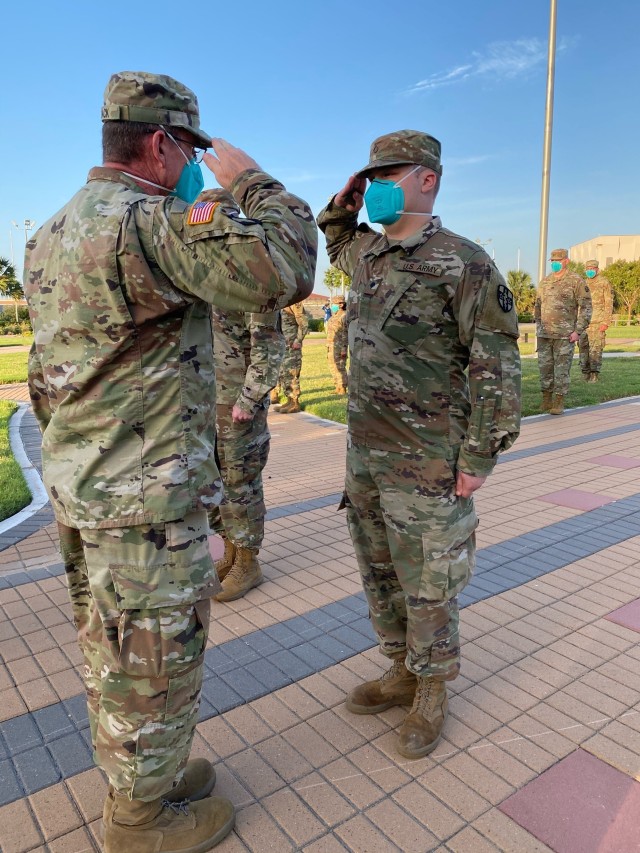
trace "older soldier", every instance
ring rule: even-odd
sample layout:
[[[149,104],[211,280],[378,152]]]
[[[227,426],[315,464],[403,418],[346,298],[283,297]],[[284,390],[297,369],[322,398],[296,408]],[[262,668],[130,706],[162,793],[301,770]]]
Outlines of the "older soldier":
[[[222,140],[213,141],[217,157],[204,154],[206,164],[250,219],[241,218],[214,199],[195,201],[204,181],[198,162],[213,140],[201,129],[197,99],[190,89],[168,76],[125,71],[109,79],[102,112],[104,165],[91,170],[87,183],[28,243],[25,264],[25,288],[35,334],[29,367],[30,396],[43,433],[42,450],[44,478],[61,531],[61,547],[82,651],[94,756],[109,778],[110,788],[103,815],[106,853],[208,850],[228,834],[234,823],[233,806],[224,798],[205,799],[216,777],[208,761],[187,762],[197,716],[209,622],[209,598],[221,589],[207,546],[207,511],[220,502],[223,489],[214,459],[214,376],[210,305],[225,311],[274,311],[306,296],[313,287],[317,234],[310,208],[262,170],[247,154]]]
[[[268,459],[270,440],[267,418],[270,392],[277,382],[285,348],[278,312],[251,314],[214,310],[212,314],[214,335],[214,354],[216,373],[216,407],[217,449],[224,486],[224,497],[221,505],[213,510],[209,516],[212,529],[224,538],[224,556],[216,564],[216,570],[223,588],[215,597],[217,601],[234,601],[262,582],[263,576],[257,558],[264,536],[265,507],[262,480],[262,472]]]
[[[441,177],[440,142],[425,133],[405,129],[377,138],[371,146],[370,162],[352,177],[319,216],[331,263],[352,277],[347,313],[350,356],[347,469],[344,502],[373,625],[383,654],[394,662],[383,678],[358,686],[347,697],[347,708],[354,713],[377,713],[394,705],[413,704],[399,731],[398,751],[407,758],[420,758],[436,748],[448,710],[446,682],[457,677],[460,666],[458,594],[468,582],[474,566],[476,516],[472,496],[494,468],[498,453],[512,444],[519,431],[519,378],[518,329],[513,297],[490,258],[479,246],[446,229],[432,212]],[[385,226],[382,235],[356,220],[364,198],[369,220]]]
[[[337,393],[343,395],[346,391],[348,382],[347,378],[346,363],[348,351],[348,346],[346,316],[346,302],[343,300],[338,303],[338,310],[333,316],[327,325],[327,355],[330,369]]]
[[[599,272],[599,264],[597,260],[588,260],[585,265],[588,282],[592,300],[592,314],[590,323],[586,330],[581,334],[579,341],[580,367],[585,379],[590,382],[598,382],[602,364],[602,355],[606,340],[606,332],[612,320],[613,306],[612,287],[607,278]]]
[[[552,273],[538,285],[534,311],[535,315],[539,369],[542,394],[542,411],[561,416],[564,410],[564,403],[570,381],[570,371],[576,342],[589,324],[592,311],[590,291],[581,276],[569,269],[568,250],[555,248],[550,255]]]
[[[274,407],[280,414],[296,413],[301,411],[299,402],[300,398],[300,376],[302,364],[302,344],[308,330],[308,315],[300,303],[290,306],[281,312],[282,331],[284,336],[286,348],[280,373],[279,384],[272,394],[272,401],[277,402],[282,391],[286,398],[285,403]]]

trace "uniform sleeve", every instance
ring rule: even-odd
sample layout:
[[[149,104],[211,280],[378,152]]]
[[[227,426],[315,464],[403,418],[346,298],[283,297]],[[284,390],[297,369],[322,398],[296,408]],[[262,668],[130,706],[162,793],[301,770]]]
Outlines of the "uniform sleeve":
[[[610,282],[606,281],[603,290],[603,304],[604,314],[603,323],[610,327],[613,315],[613,294]]]
[[[287,192],[283,185],[265,173],[247,169],[237,178],[230,189],[236,204],[230,204],[225,190],[215,200],[207,193],[190,206],[173,197],[143,199],[135,206],[133,214],[146,251],[150,252],[160,269],[176,287],[225,311],[261,312],[274,310],[301,300],[311,293],[314,280],[317,252],[317,229],[309,206],[302,200]],[[247,218],[239,215],[240,208]]]
[[[327,252],[332,265],[352,278],[354,273],[358,257],[363,246],[362,241],[378,234],[365,224],[358,225],[357,215],[335,205],[333,200],[320,213],[318,219],[318,226],[325,235],[327,244]]]
[[[592,300],[589,288],[583,280],[578,278],[575,291],[578,308],[578,312],[576,321],[575,330],[578,334],[582,334],[586,330],[590,323],[592,315]]]
[[[521,399],[520,387],[521,373],[518,345],[518,329],[515,300],[496,267],[484,253],[476,253],[465,268],[457,296],[460,339],[469,349],[469,378],[471,409],[468,430],[458,459],[458,468],[465,473],[476,476],[486,476],[493,470],[499,453],[512,445],[519,434]]]
[[[300,311],[296,315],[296,319],[298,327],[297,335],[297,339],[301,344],[308,332],[309,324],[309,319],[306,311],[300,305]]]
[[[35,339],[31,346],[28,358],[28,389],[34,414],[38,422],[41,431],[43,434],[52,416],[49,400],[44,379],[44,374],[36,348]]]
[[[280,329],[279,312],[264,314],[253,314],[249,316],[250,348],[250,358],[241,392],[236,403],[244,411],[254,415],[267,394],[277,385],[280,368],[285,350],[284,338]]]

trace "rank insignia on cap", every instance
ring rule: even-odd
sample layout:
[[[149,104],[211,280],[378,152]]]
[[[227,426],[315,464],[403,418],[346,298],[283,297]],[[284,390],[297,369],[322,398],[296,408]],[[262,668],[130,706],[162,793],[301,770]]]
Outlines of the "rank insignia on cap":
[[[218,206],[219,202],[197,202],[193,204],[190,210],[187,225],[198,225],[211,223],[213,219],[215,208]]]
[[[499,284],[497,291],[497,300],[502,310],[506,313],[510,312],[513,309],[514,303],[513,295],[510,289],[504,284]]]

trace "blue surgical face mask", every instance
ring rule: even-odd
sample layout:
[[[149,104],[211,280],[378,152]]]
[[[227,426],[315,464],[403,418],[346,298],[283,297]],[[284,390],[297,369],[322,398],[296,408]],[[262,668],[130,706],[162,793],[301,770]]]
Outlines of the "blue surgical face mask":
[[[186,161],[172,194],[189,204],[194,202],[204,187],[204,180],[201,168],[194,158],[188,158],[171,134],[164,128],[165,132],[180,151]]]
[[[387,225],[397,222],[404,213],[411,213],[404,210],[405,200],[404,191],[399,185],[422,166],[418,165],[398,181],[379,179],[373,179],[364,196],[368,219],[372,222]]]
[[[552,261],[551,264],[551,268],[554,273],[557,273],[561,271],[563,267],[562,268],[562,263],[559,261]]]
[[[589,279],[593,279],[596,275],[596,270],[592,269],[588,269],[590,270],[586,270],[586,275]]]

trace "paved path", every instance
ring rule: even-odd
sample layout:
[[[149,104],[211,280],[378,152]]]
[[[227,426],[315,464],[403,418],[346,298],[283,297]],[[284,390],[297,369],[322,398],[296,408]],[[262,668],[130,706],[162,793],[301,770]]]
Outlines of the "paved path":
[[[238,602],[214,605],[199,727],[193,751],[217,762],[217,793],[231,797],[238,809],[237,830],[217,848],[223,853],[278,850],[311,853],[438,850],[453,853],[631,851],[637,849],[640,757],[640,563],[640,400],[632,399],[580,410],[560,418],[528,418],[521,437],[479,494],[478,568],[462,597],[463,668],[451,689],[450,713],[443,740],[431,757],[409,763],[394,752],[395,732],[405,712],[396,708],[374,717],[351,716],[342,704],[347,689],[384,671],[384,661],[375,648],[343,514],[336,511],[344,473],[345,429],[303,415],[270,417],[274,443],[266,475],[268,518],[262,559],[267,582]],[[0,843],[1,851],[93,851],[106,782],[92,765],[76,643],[50,509],[45,506],[23,527],[0,536]],[[28,456],[38,466],[37,433],[32,415],[25,416],[22,431]]]

